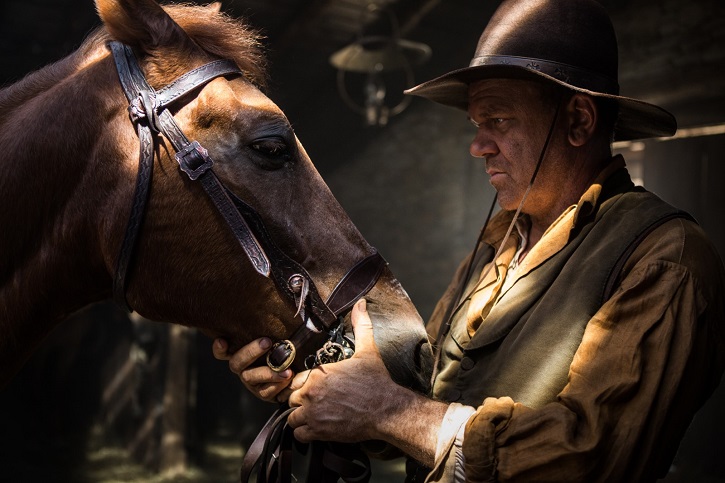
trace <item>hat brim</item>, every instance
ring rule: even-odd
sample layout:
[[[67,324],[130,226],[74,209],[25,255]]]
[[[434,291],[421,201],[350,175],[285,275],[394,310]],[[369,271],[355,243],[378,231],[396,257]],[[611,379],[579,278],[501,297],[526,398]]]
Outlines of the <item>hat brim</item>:
[[[575,86],[541,72],[517,66],[503,65],[480,65],[456,70],[420,84],[405,91],[406,94],[422,97],[441,104],[465,110],[468,108],[468,93],[469,85],[477,80],[499,78],[526,79],[545,79],[576,91],[599,97],[612,99],[616,101],[619,107],[619,115],[614,131],[614,141],[621,141],[672,136],[677,130],[676,118],[663,108],[643,101],[627,97],[593,91]]]

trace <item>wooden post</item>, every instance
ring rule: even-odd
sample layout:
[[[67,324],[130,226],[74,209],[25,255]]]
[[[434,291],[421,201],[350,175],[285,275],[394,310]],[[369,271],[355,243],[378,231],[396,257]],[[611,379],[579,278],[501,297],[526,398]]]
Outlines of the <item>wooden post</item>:
[[[169,327],[168,361],[164,394],[161,443],[159,459],[159,471],[166,475],[177,475],[184,472],[187,467],[187,452],[185,447],[187,424],[187,412],[189,393],[189,357],[191,329],[176,324]]]

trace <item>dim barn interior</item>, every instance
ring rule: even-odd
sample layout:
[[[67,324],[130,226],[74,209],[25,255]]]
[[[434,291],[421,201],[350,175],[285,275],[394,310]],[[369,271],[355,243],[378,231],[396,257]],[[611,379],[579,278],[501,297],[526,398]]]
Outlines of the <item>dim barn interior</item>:
[[[464,113],[401,95],[403,88],[468,64],[478,36],[499,2],[472,0],[221,0],[221,9],[233,16],[243,16],[262,33],[269,66],[268,96],[284,111],[320,174],[363,235],[386,259],[425,320],[429,316],[460,261],[472,247],[494,194],[479,160],[470,157],[467,147],[474,133]],[[149,321],[108,301],[81,310],[47,336],[30,360],[0,393],[0,481],[237,481],[241,457],[274,407],[250,396],[224,363],[212,358],[211,340],[193,329]],[[670,203],[692,213],[725,258],[725,84],[725,3],[720,0],[602,0],[614,23],[620,50],[621,93],[662,106],[677,116],[679,130],[673,138],[614,143],[615,151],[624,154],[632,178]],[[5,0],[0,7],[0,87],[17,81],[25,75],[72,52],[100,22],[91,1],[55,0]],[[721,386],[695,417],[665,482],[725,481],[725,461],[719,441],[725,429],[725,389]],[[335,54],[360,43],[360,39],[389,37],[408,42],[412,58],[403,68],[391,62],[373,85],[382,104],[371,106],[369,74],[331,61]],[[401,481],[402,461],[374,462],[373,482]]]

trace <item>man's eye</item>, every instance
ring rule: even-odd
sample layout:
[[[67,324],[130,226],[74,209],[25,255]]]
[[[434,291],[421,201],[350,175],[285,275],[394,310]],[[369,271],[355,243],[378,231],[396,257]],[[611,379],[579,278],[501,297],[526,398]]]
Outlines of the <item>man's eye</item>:
[[[476,121],[469,117],[469,121],[477,128],[486,127],[491,127],[498,126],[504,123],[507,119],[505,118],[489,117],[480,122],[476,122]]]

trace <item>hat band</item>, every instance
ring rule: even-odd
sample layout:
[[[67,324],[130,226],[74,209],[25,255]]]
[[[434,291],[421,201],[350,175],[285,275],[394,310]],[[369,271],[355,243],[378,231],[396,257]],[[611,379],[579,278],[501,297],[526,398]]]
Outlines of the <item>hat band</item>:
[[[486,65],[499,65],[519,67],[543,74],[575,87],[581,88],[596,92],[618,95],[619,91],[619,86],[617,82],[611,79],[571,65],[539,59],[515,56],[495,55],[487,55],[474,58],[470,63],[470,67]]]

